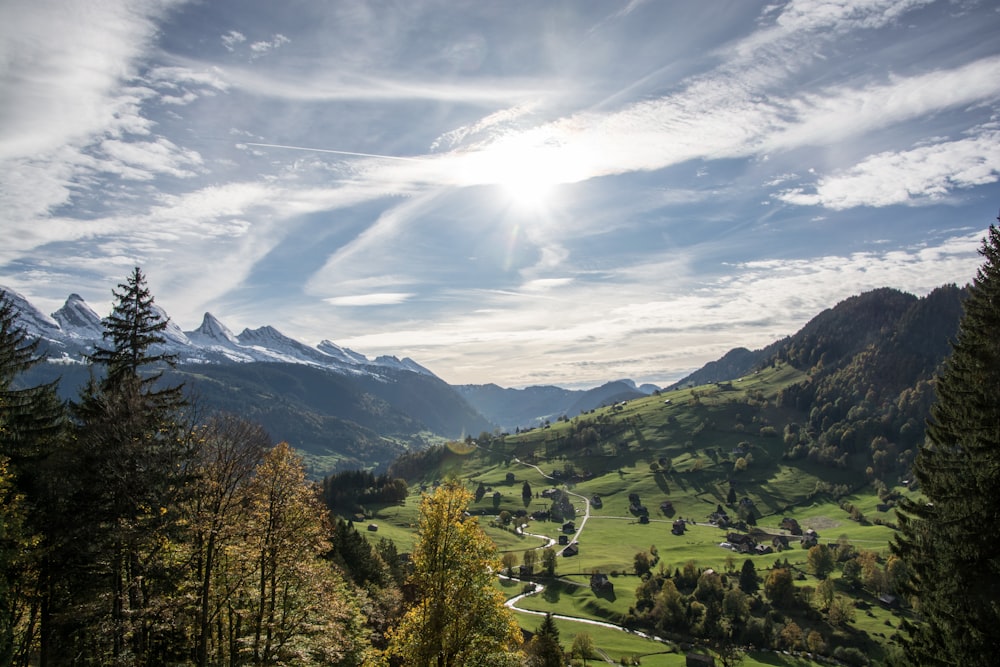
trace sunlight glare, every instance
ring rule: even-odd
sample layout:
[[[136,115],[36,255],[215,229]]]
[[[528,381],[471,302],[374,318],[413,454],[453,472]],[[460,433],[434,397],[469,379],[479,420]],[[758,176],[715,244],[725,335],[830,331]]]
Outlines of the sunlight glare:
[[[500,189],[505,200],[513,207],[527,211],[542,211],[552,206],[558,186],[586,179],[586,165],[565,146],[540,145],[526,141],[522,140],[508,140],[499,142],[481,151],[469,156],[465,178],[469,184],[495,185]]]

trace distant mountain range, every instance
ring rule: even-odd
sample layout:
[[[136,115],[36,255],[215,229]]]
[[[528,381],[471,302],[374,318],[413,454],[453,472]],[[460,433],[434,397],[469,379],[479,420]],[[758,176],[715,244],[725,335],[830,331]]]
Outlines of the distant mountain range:
[[[289,338],[270,325],[235,334],[209,312],[205,314],[200,328],[186,332],[170,322],[163,350],[178,356],[178,366],[164,376],[167,382],[184,384],[200,406],[237,413],[259,422],[277,439],[286,440],[304,454],[311,473],[317,476],[342,468],[379,468],[404,452],[436,440],[529,427],[659,391],[655,385],[638,386],[630,380],[617,380],[586,391],[547,386],[510,389],[491,384],[450,386],[413,359],[382,356],[372,359],[327,340],[314,347]],[[953,334],[961,313],[961,290],[950,285],[921,299],[892,289],[876,290],[844,301],[814,318],[799,332],[756,351],[737,347],[669,388],[707,384],[738,378],[778,358],[802,367],[833,368],[843,360],[857,359],[882,364],[877,369],[855,371],[875,374],[878,383],[896,375],[908,387],[918,376],[906,370],[919,370],[919,377],[927,377],[948,351],[948,337]],[[70,295],[63,307],[48,317],[17,293],[0,287],[20,313],[19,322],[29,336],[40,338],[47,363],[38,365],[23,381],[27,384],[59,379],[62,396],[73,399],[90,372],[85,357],[102,338],[102,320],[79,295]]]

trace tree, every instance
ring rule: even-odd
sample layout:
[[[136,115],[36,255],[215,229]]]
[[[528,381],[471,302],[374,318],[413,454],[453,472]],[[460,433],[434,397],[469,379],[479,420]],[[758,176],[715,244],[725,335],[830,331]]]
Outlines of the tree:
[[[644,551],[640,551],[635,554],[634,559],[634,569],[636,575],[642,577],[650,572],[652,565],[650,554]]]
[[[588,660],[594,657],[596,653],[593,641],[588,633],[584,632],[580,632],[574,638],[570,652],[573,657],[577,657],[581,659],[585,667]]]
[[[517,557],[516,553],[508,551],[503,553],[501,559],[504,569],[507,573],[508,577],[512,575],[513,568],[517,563]]]
[[[179,510],[191,489],[189,473],[192,449],[181,386],[159,387],[163,363],[172,364],[172,357],[154,349],[166,341],[162,333],[168,325],[154,306],[142,272],[138,267],[113,293],[116,298],[112,313],[104,322],[104,338],[111,346],[97,348],[90,359],[104,373],[102,378],[91,377],[72,410],[76,421],[71,486],[75,493],[70,504],[79,520],[69,538],[91,545],[86,553],[64,555],[75,560],[81,575],[71,578],[69,599],[76,604],[78,615],[88,629],[83,633],[70,629],[71,634],[85,643],[74,648],[94,661],[111,663],[168,660],[180,657],[178,613],[185,600],[178,587],[185,571],[176,547],[187,527]]]
[[[523,554],[522,559],[522,563],[525,567],[529,568],[533,568],[536,564],[538,560],[538,554],[537,549],[527,549]]]
[[[793,601],[794,591],[794,584],[792,576],[789,570],[785,568],[774,568],[769,574],[764,585],[764,593],[772,603],[779,607],[786,607],[791,605]]]
[[[759,581],[755,566],[752,560],[748,558],[744,562],[742,566],[739,578],[739,585],[742,591],[749,595],[756,593],[759,588]]]
[[[1000,550],[987,527],[1000,522],[1000,508],[994,492],[1000,480],[1000,337],[1000,229],[991,225],[979,251],[984,261],[971,284],[953,348],[935,384],[936,398],[926,430],[927,444],[920,449],[914,464],[914,474],[924,498],[915,500],[901,499],[898,508],[899,531],[891,547],[894,554],[902,559],[911,575],[905,591],[917,599],[923,623],[903,623],[909,636],[904,645],[907,655],[914,663],[980,665],[993,664],[1000,650],[1000,604]]]
[[[417,538],[412,555],[414,571],[410,579],[414,600],[398,627],[392,630],[388,652],[402,660],[403,664],[417,666],[456,667],[460,665],[495,663],[519,655],[521,642],[521,631],[510,611],[505,607],[503,594],[492,584],[496,573],[502,566],[495,547],[479,526],[475,517],[465,515],[472,495],[457,482],[449,481],[421,500]]]
[[[557,559],[557,552],[550,547],[543,549],[541,561],[547,575],[551,577],[555,574]]]
[[[247,494],[248,486],[271,443],[270,439],[260,426],[233,416],[218,415],[197,430],[195,436],[200,445],[195,458],[196,490],[190,509],[192,562],[199,600],[195,630],[195,663],[202,666],[209,664],[209,646],[212,642],[217,648],[216,663],[224,662],[226,657],[227,637],[213,634],[213,629],[223,625],[219,619],[232,605],[237,588],[224,586],[217,590],[216,583],[225,580],[223,569],[226,554],[245,542],[250,498]]]
[[[820,582],[816,589],[814,599],[821,610],[829,609],[834,599],[835,593],[835,587],[832,579],[827,578]]]
[[[66,410],[56,393],[56,383],[16,389],[15,384],[25,372],[41,360],[37,353],[39,342],[30,340],[17,321],[17,311],[7,294],[0,290],[0,461],[3,467],[0,483],[0,589],[0,664],[26,665],[31,654],[36,651],[43,660],[48,657],[48,644],[44,639],[49,634],[52,591],[49,582],[53,579],[48,552],[57,539],[53,529],[60,523],[57,496],[63,493],[61,475],[55,473],[53,462],[64,445]]]
[[[527,647],[528,665],[532,667],[562,667],[565,663],[565,658],[559,642],[559,633],[551,613],[546,613],[544,620],[536,630],[535,635]]]
[[[527,480],[524,480],[522,487],[522,499],[526,505],[529,503],[533,496],[532,488]]]
[[[815,545],[808,550],[807,559],[808,566],[813,575],[822,580],[826,578],[835,568],[835,562],[833,553],[829,547],[825,545]]]
[[[238,618],[247,619],[246,625],[233,628],[238,643],[255,665],[281,664],[294,656],[299,664],[356,664],[360,652],[359,639],[362,622],[358,608],[342,577],[322,557],[329,551],[327,515],[315,487],[306,483],[301,457],[294,453],[287,443],[282,442],[266,453],[247,491],[248,517],[244,541],[226,574],[229,582],[241,584],[239,593],[230,607]]]

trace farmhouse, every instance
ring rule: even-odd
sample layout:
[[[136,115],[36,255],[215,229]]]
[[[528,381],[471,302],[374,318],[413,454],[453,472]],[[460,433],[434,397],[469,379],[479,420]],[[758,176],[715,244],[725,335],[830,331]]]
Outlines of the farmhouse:
[[[613,584],[609,579],[607,575],[603,573],[593,573],[590,578],[590,587],[595,593],[608,592],[613,592],[614,588]]]
[[[671,532],[675,535],[683,535],[686,530],[686,525],[685,521],[681,519],[678,519],[673,522]]]
[[[789,531],[793,535],[802,535],[802,530],[797,520],[793,518],[784,517],[780,525],[781,528]]]
[[[563,557],[568,557],[578,555],[579,551],[578,543],[574,542],[565,548],[562,553]]]

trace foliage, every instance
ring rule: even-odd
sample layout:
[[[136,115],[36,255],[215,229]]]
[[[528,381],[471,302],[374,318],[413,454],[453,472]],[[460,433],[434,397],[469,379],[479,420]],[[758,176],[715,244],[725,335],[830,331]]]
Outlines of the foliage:
[[[475,518],[465,513],[473,495],[456,482],[445,482],[432,494],[425,495],[421,501],[418,538],[412,556],[414,570],[410,580],[414,599],[399,625],[391,632],[389,653],[409,665],[448,667],[469,664],[485,664],[502,654],[513,655],[520,652],[521,632],[511,613],[504,607],[502,593],[493,586],[493,579],[501,567],[495,546],[483,532]]]
[[[344,512],[356,512],[371,504],[390,504],[404,501],[408,494],[408,487],[405,480],[385,474],[376,475],[366,470],[346,470],[324,477],[322,483],[322,496],[328,507],[332,510]]]
[[[1000,519],[1000,510],[994,490],[1000,482],[1000,339],[1000,231],[992,224],[979,252],[985,259],[971,287],[951,356],[936,383],[937,398],[927,430],[928,444],[920,450],[913,469],[923,498],[899,502],[899,533],[892,550],[905,564],[911,575],[907,592],[915,597],[923,622],[906,624],[909,636],[905,650],[912,661],[924,664],[991,665],[1000,651],[1000,605],[1000,556],[991,529]]]

